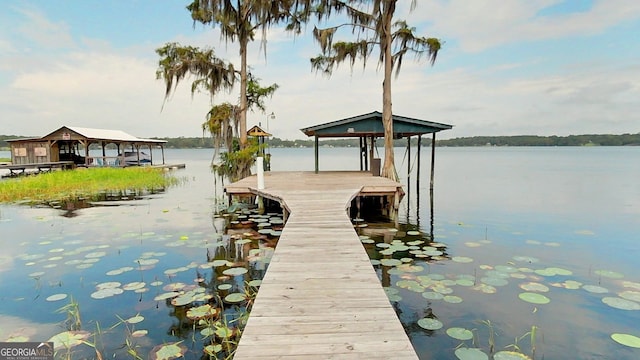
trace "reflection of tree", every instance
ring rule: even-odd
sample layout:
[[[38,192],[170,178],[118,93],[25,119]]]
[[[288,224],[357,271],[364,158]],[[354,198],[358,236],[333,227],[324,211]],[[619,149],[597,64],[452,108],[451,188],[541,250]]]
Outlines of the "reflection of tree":
[[[201,351],[208,345],[222,345],[223,350],[214,355],[225,359],[234,351],[256,295],[257,289],[249,285],[250,280],[262,280],[266,271],[266,261],[278,240],[277,236],[260,234],[257,230],[257,224],[250,221],[237,222],[237,217],[232,215],[225,219],[226,226],[223,232],[216,231],[216,242],[206,248],[205,258],[210,267],[199,267],[193,270],[194,278],[198,280],[196,285],[188,285],[184,290],[197,287],[202,288],[210,298],[203,301],[194,301],[186,305],[176,306],[169,298],[165,303],[170,310],[169,315],[176,318],[167,330],[167,334],[187,340],[192,338],[194,351]],[[208,304],[217,310],[216,316],[205,319],[189,319],[188,311]],[[246,300],[239,303],[231,303],[224,297],[233,293],[243,293]],[[248,271],[240,275],[225,273],[225,269],[244,268]],[[224,284],[232,286],[228,289],[219,287]],[[214,229],[221,224],[213,220]],[[223,333],[230,333],[229,337],[225,338]],[[240,241],[248,238],[250,242]],[[205,334],[201,333],[205,328]]]

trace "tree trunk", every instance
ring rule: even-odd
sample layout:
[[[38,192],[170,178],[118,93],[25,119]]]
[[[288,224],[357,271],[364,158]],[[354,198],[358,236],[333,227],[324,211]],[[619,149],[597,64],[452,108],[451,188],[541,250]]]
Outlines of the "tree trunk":
[[[247,146],[247,76],[247,40],[243,41],[240,41],[240,46],[241,68],[240,76],[241,80],[240,85],[240,99],[239,130],[240,148],[243,149]]]
[[[385,156],[381,176],[397,181],[398,180],[395,168],[394,159],[393,136],[392,100],[391,89],[392,63],[391,40],[391,22],[395,8],[395,1],[390,1],[387,3],[388,7],[383,10],[382,18],[384,22],[383,27],[383,34],[381,34],[382,51],[384,51],[384,71],[383,94],[383,106],[382,119],[384,130]]]

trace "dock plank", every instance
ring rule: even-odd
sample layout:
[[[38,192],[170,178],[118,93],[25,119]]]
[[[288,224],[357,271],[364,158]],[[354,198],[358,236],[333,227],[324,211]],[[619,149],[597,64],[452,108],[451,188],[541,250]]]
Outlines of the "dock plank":
[[[307,172],[265,173],[265,189],[258,189],[255,175],[225,187],[226,192],[233,195],[256,194],[280,201],[291,213],[283,230],[253,306],[234,357],[238,359],[413,359],[418,358],[385,293],[365,250],[346,212],[351,200],[366,189],[378,193],[401,193],[401,185],[393,181],[359,172],[323,172],[318,174]]]

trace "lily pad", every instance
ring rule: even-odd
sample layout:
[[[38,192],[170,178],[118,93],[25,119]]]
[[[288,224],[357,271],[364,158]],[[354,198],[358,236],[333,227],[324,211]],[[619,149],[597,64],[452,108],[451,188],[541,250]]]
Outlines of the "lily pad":
[[[624,299],[633,301],[637,302],[640,302],[640,292],[638,291],[624,291],[620,293],[619,292],[619,296]]]
[[[61,300],[66,299],[68,295],[66,294],[61,294],[63,293],[59,294],[52,295],[46,298],[46,301],[52,302]]]
[[[547,267],[549,268],[536,270],[535,273],[542,276],[549,277],[559,275],[564,276],[568,276],[573,274],[570,270],[554,267]]]
[[[640,304],[636,302],[621,298],[615,297],[602,297],[602,302],[612,307],[623,310],[640,310]]]
[[[232,293],[225,296],[224,301],[225,301],[229,303],[239,303],[246,300],[246,298],[245,294],[241,293]]]
[[[179,358],[183,356],[187,352],[187,348],[179,343],[182,342],[174,342],[155,346],[151,351],[149,355],[149,360],[169,360]]]
[[[535,282],[526,282],[528,283],[523,283],[519,285],[520,288],[528,292],[548,292],[550,288],[543,284]]]
[[[444,296],[443,300],[446,302],[454,304],[460,303],[464,300],[461,297],[453,295],[446,295],[448,296]]]
[[[587,291],[593,293],[597,293],[601,294],[604,293],[608,293],[609,291],[608,289],[600,286],[594,285],[583,285],[583,287],[582,288]]]
[[[550,302],[550,299],[544,295],[537,293],[528,292],[524,292],[524,293],[519,294],[519,298],[524,301],[535,304],[546,304]]]
[[[204,305],[192,308],[187,311],[186,316],[190,319],[194,320],[198,320],[204,318],[212,317],[216,315],[217,311],[217,310],[210,305],[206,304]]]
[[[596,269],[595,274],[605,277],[613,279],[620,279],[624,277],[624,275],[618,272],[607,270],[597,270]]]
[[[380,260],[381,265],[390,267],[391,266],[396,266],[402,264],[402,263],[400,260],[396,259],[384,259]]]
[[[620,333],[615,333],[611,335],[611,338],[618,343],[626,346],[636,348],[640,348],[640,337],[638,337],[633,335]]]
[[[132,337],[137,338],[145,336],[148,334],[148,330],[147,330],[141,329],[143,330],[137,330],[132,332],[131,335]]]
[[[205,337],[207,337],[212,336],[215,332],[214,328],[208,327],[203,329],[199,333]]]
[[[463,341],[472,339],[473,338],[473,334],[470,330],[463,328],[457,327],[454,327],[447,329],[446,332],[449,336],[455,339]]]
[[[460,286],[469,287],[474,286],[475,284],[474,280],[466,279],[458,279],[457,281],[456,279],[456,284]]]
[[[215,354],[223,350],[223,348],[221,344],[214,344],[212,345],[208,345],[204,348],[204,352],[208,355],[213,356],[215,356]]]
[[[223,274],[231,276],[235,276],[242,275],[248,272],[248,271],[246,268],[242,267],[232,267],[234,268],[230,268],[223,271]]]
[[[91,334],[86,331],[66,331],[55,335],[48,340],[48,342],[54,342],[54,350],[65,349],[69,349],[83,343],[83,341],[89,338]]]
[[[215,331],[216,336],[220,337],[221,338],[228,338],[232,336],[234,332],[233,329],[231,329],[225,326],[224,326],[217,328]]]
[[[126,323],[133,324],[139,323],[143,321],[144,319],[144,317],[140,315],[137,315],[125,320]]]
[[[452,261],[460,263],[468,263],[473,262],[473,259],[469,257],[461,256],[455,256],[451,258]]]
[[[493,277],[484,277],[480,279],[482,283],[496,287],[497,286],[504,286],[508,284],[507,280],[503,278]]]
[[[497,289],[493,286],[486,284],[480,284],[478,285],[473,287],[474,290],[477,290],[482,292],[486,294],[493,294],[497,292]]]
[[[125,284],[122,288],[123,290],[132,291],[144,288],[146,285],[146,283],[144,282],[131,282],[133,283]]]
[[[116,295],[123,294],[124,290],[120,288],[106,288],[98,290],[90,295],[92,298],[97,299],[102,299]]]
[[[428,330],[437,330],[443,327],[443,323],[439,320],[434,318],[423,318],[419,320],[418,320],[417,324],[422,328]]]
[[[176,292],[166,292],[155,297],[154,300],[155,301],[160,301],[172,298],[174,298],[180,295],[180,293]]]
[[[494,269],[499,272],[506,273],[513,273],[518,272],[518,269],[516,267],[508,265],[496,265]]]
[[[455,350],[455,354],[458,359],[463,360],[487,360],[489,359],[488,355],[481,350],[477,348],[469,348],[463,347]]]
[[[494,360],[530,360],[532,359],[528,356],[522,353],[511,351],[500,351],[494,354]]]

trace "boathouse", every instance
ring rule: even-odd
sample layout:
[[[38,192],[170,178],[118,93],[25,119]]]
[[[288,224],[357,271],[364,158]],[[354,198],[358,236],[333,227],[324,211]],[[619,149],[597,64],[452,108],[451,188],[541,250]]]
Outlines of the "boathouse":
[[[370,113],[351,117],[301,129],[304,134],[315,138],[314,152],[315,156],[315,173],[319,172],[319,138],[357,137],[360,141],[360,170],[369,171],[369,166],[374,175],[380,175],[380,159],[375,157],[374,151],[376,138],[384,137],[384,128],[382,120],[382,113],[375,111]],[[453,129],[451,125],[412,118],[393,114],[393,139],[407,138],[409,145],[412,136],[418,136],[418,153],[420,152],[421,138],[423,134],[432,134],[432,160],[435,152],[435,137],[437,132],[444,130]]]
[[[77,166],[121,166],[154,164],[153,153],[153,148],[160,148],[162,152],[162,164],[165,164],[164,153],[165,140],[149,139],[138,138],[120,130],[95,129],[69,126],[62,127],[42,137],[15,139],[7,140],[11,147],[11,154],[12,166],[32,166],[41,167],[47,164],[71,164]],[[107,157],[107,147],[112,144],[116,147],[117,152]],[[90,154],[89,149],[97,149],[99,154]]]

